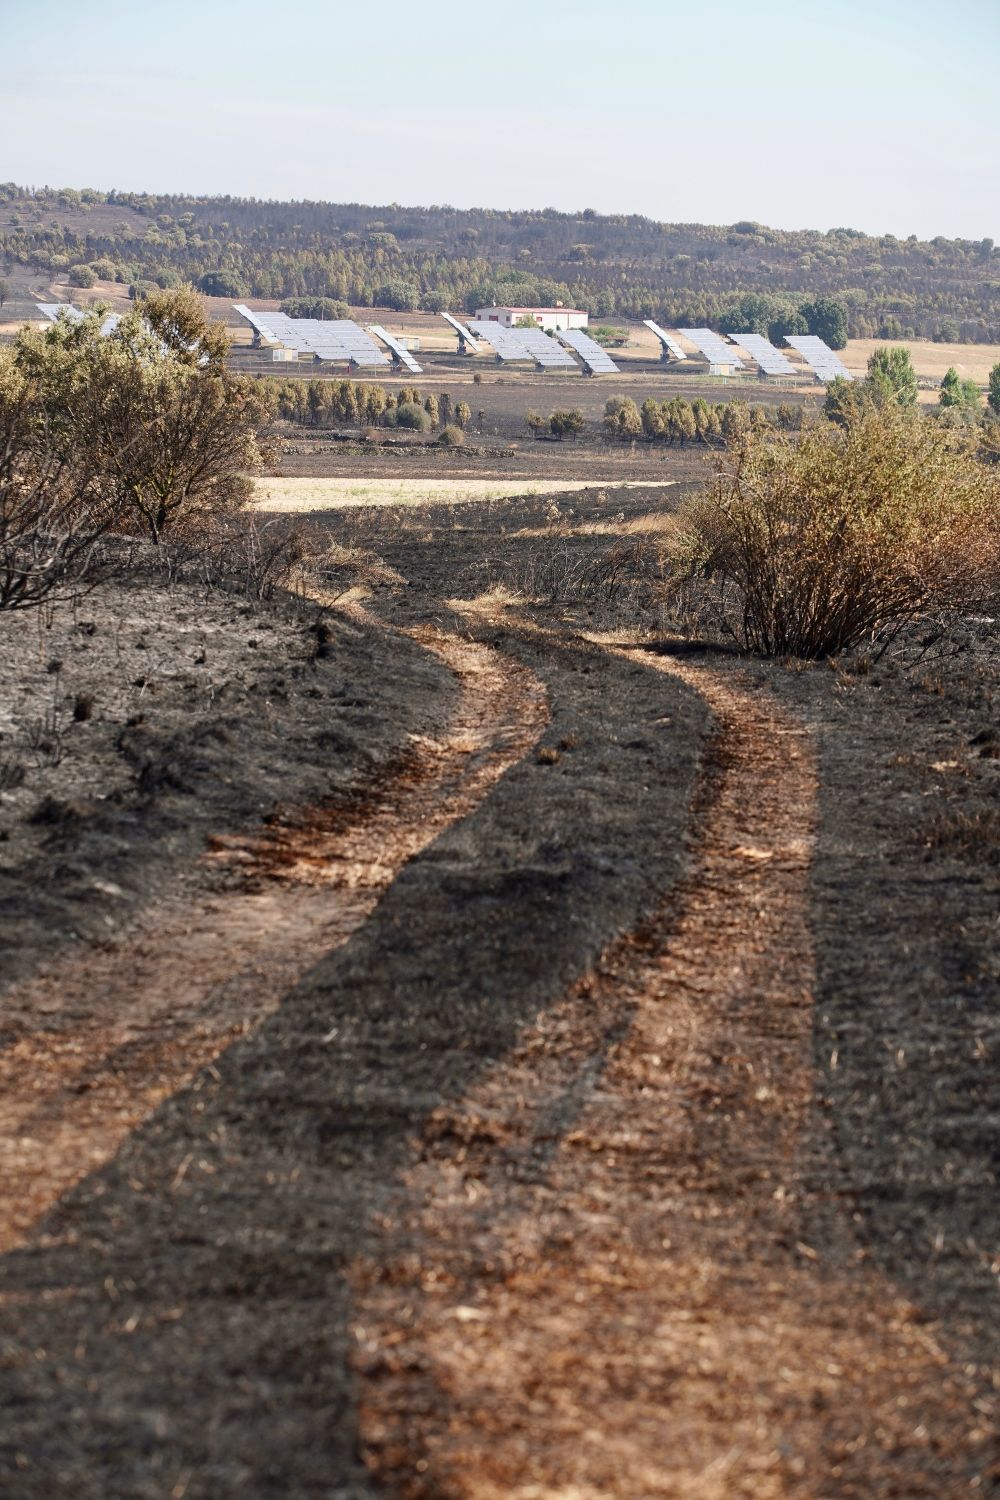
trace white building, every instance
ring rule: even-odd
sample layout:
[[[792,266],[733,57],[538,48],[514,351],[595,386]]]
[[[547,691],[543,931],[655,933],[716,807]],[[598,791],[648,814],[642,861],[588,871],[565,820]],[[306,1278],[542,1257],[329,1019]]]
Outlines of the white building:
[[[549,308],[529,307],[489,307],[477,309],[475,316],[477,321],[489,322],[494,321],[507,328],[516,327],[519,321],[527,317],[533,319],[536,325],[544,330],[585,329],[588,325],[588,315],[585,311],[558,306]]]

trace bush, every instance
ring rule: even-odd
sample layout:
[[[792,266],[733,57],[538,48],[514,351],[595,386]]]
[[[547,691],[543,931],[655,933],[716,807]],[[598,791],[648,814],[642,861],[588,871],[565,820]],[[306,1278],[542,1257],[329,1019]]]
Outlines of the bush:
[[[218,270],[205,273],[199,278],[198,288],[204,295],[213,297],[242,298],[247,295],[247,285],[237,272],[226,270]]]
[[[444,446],[454,447],[463,446],[465,439],[465,435],[461,427],[455,424],[447,424],[442,428],[437,441]]]
[[[406,401],[396,405],[391,415],[391,424],[401,428],[422,432],[431,429],[431,417],[417,402]]]
[[[328,320],[345,320],[349,318],[349,308],[345,301],[322,296],[316,297],[297,296],[285,299],[280,306],[280,311],[289,317]]]
[[[81,288],[91,288],[96,283],[97,277],[92,267],[85,264],[72,265],[68,273],[68,280],[71,285]]]
[[[716,484],[685,511],[680,559],[688,575],[710,580],[718,587],[724,627],[753,652],[815,659],[834,655],[896,628],[931,608],[969,609],[982,587],[994,582],[1000,555],[1000,485],[996,474],[960,448],[940,425],[891,402],[880,408],[870,401],[843,427],[828,424],[806,431],[798,442],[745,429],[734,441]]]

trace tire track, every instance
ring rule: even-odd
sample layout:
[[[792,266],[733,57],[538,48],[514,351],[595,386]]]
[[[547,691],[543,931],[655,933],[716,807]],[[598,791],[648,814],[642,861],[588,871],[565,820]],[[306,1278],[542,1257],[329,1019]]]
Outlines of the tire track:
[[[755,1500],[950,1496],[990,1493],[990,1429],[972,1383],[941,1351],[931,1322],[863,1262],[845,1209],[826,1192],[831,1163],[812,1089],[813,950],[809,921],[809,875],[816,820],[817,750],[804,730],[764,696],[743,691],[733,676],[645,654],[646,664],[674,674],[706,697],[716,718],[695,818],[690,875],[649,926],[608,950],[595,972],[525,1034],[516,1049],[456,1104],[432,1116],[378,1249],[354,1271],[358,1310],[354,1333],[364,1457],[380,1489],[413,1500],[644,1500]]]
[[[459,704],[439,738],[414,737],[390,776],[347,807],[288,809],[279,822],[258,835],[218,837],[204,859],[239,872],[238,888],[192,905],[190,897],[165,898],[142,914],[124,940],[101,950],[70,954],[17,989],[17,1002],[53,1027],[20,1040],[0,1056],[0,1253],[16,1247],[43,1213],[75,1183],[106,1161],[147,1115],[235,1040],[250,1033],[318,959],[343,943],[365,920],[402,866],[451,824],[469,813],[510,765],[525,755],[548,720],[544,690],[529,670],[494,651],[427,628],[409,633],[458,676]]]

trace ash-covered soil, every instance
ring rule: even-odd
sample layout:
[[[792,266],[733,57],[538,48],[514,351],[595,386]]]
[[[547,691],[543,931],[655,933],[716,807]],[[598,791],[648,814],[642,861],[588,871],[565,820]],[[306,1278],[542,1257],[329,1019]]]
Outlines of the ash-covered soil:
[[[31,1160],[37,1216],[16,1231],[0,1263],[4,1492],[23,1497],[401,1496],[853,1500],[1000,1493],[996,1288],[998,1120],[998,640],[988,623],[921,663],[760,664],[680,640],[663,606],[656,545],[678,493],[606,489],[580,496],[321,515],[338,547],[323,586],[342,599],[322,648],[301,605],[256,610],[187,589],[110,589],[53,624],[0,620],[24,654],[3,659],[12,714],[0,752],[24,759],[29,725],[56,703],[65,751],[33,759],[2,802],[5,940],[27,939],[5,995],[16,1047],[49,1030],[90,1039],[85,984],[60,1012],[44,934],[86,975],[109,942],[126,965],[141,934],[167,914],[172,976],[199,969],[199,1004],[229,1029],[174,1031],[171,1056],[190,1047],[190,1071],[120,1041],[73,1071],[63,1050],[35,1049],[42,1101],[5,1135],[3,1167]],[[49,1145],[85,1136],[91,1162],[60,1187]],[[108,1124],[158,1068],[167,1085],[123,1131]],[[278,965],[267,928],[242,968],[235,952],[260,910],[283,936]],[[322,925],[362,886],[370,898],[334,931]],[[40,973],[50,1011],[32,1017],[28,976]],[[92,696],[93,716],[72,720],[72,698]],[[116,1007],[144,1004],[116,979]]]

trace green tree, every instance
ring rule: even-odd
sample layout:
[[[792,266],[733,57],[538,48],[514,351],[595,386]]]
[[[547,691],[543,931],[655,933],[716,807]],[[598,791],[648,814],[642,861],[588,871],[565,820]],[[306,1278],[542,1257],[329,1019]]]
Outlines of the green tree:
[[[529,430],[536,439],[540,437],[548,425],[545,418],[533,410],[529,409],[525,416],[525,423]]]
[[[585,419],[583,413],[578,408],[569,410],[558,410],[552,413],[549,419],[549,428],[553,436],[561,440],[565,437],[577,437],[585,428]]]
[[[314,297],[301,296],[283,299],[280,306],[281,312],[292,318],[303,318],[327,320],[346,320],[349,316],[349,309],[346,302],[324,296]]]
[[[848,337],[848,314],[846,306],[836,298],[822,297],[801,306],[800,313],[807,323],[809,333],[824,340],[831,349],[837,350],[845,348]]]
[[[247,284],[237,271],[217,269],[205,273],[198,280],[198,288],[205,296],[228,298],[244,298],[248,292]]]
[[[989,408],[995,415],[1000,415],[1000,361],[991,368],[988,379],[988,389],[987,400]]]
[[[93,287],[97,279],[92,267],[87,264],[77,264],[70,267],[68,278],[70,285],[81,288],[88,288]]]
[[[913,406],[917,404],[918,390],[917,378],[909,351],[905,346],[875,349],[868,361],[865,385],[866,391],[877,405],[892,403],[902,406]]]

